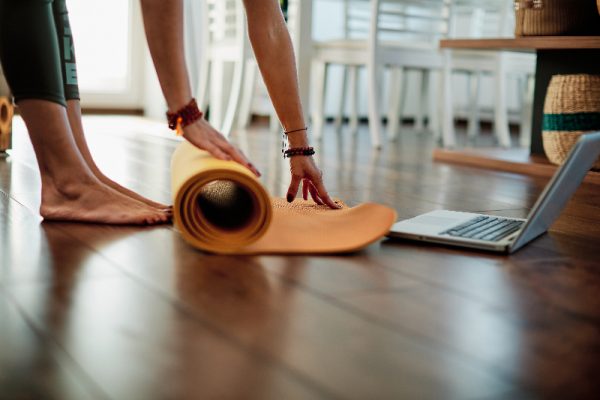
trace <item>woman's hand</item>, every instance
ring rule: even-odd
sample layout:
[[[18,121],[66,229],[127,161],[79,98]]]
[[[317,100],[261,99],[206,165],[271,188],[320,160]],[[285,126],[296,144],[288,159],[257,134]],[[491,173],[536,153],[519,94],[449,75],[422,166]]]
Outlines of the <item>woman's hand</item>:
[[[342,208],[330,198],[324,186],[322,178],[322,172],[316,165],[312,156],[295,156],[290,158],[291,181],[287,195],[287,201],[292,202],[296,196],[301,182],[304,201],[308,199],[309,192],[311,197],[317,204],[321,205],[325,204],[334,209]]]
[[[254,173],[259,178],[261,174],[239,149],[232,145],[221,133],[216,130],[204,119],[199,119],[194,123],[187,126],[183,129],[183,137],[200,149],[205,150],[218,159],[230,161],[230,159],[244,166]]]

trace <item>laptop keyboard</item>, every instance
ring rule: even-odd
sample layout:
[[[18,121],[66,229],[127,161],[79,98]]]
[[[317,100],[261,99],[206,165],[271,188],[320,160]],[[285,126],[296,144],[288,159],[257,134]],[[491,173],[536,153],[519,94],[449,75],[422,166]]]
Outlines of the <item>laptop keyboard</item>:
[[[521,228],[525,221],[488,216],[479,216],[439,234],[444,235],[472,239],[496,242],[504,238],[517,231]]]

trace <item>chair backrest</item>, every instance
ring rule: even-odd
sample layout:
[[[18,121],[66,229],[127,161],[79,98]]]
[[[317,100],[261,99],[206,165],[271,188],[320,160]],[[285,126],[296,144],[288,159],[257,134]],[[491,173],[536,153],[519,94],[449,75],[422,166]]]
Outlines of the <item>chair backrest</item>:
[[[513,6],[511,2],[503,0],[454,0],[453,9],[453,17],[450,36],[457,37],[483,38],[500,37],[512,37],[514,29],[514,17]]]
[[[202,24],[205,28],[205,43],[209,45],[224,41],[236,41],[243,42],[245,37],[246,23],[242,1],[240,0],[202,0],[203,6],[203,19]]]
[[[449,25],[451,13],[451,0],[374,0],[374,3],[380,2],[379,9],[378,31],[379,39],[385,39],[389,38],[396,40],[400,39],[423,42],[428,42],[437,45],[439,39],[447,36],[449,29]],[[373,10],[376,10],[376,4],[373,4]]]

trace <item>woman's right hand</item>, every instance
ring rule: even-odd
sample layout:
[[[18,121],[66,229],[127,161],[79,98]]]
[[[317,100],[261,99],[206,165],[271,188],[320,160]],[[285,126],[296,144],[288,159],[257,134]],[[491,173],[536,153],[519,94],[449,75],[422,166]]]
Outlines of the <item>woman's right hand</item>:
[[[211,126],[209,122],[202,118],[193,123],[183,128],[183,137],[197,147],[206,151],[216,158],[229,161],[232,160],[246,167],[258,177],[262,176],[256,168],[247,158],[240,149],[234,146],[219,132]]]

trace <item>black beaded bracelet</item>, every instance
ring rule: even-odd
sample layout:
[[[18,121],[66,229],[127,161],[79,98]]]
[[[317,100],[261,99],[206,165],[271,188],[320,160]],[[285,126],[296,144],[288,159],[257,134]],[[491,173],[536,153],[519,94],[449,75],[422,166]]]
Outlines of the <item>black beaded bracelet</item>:
[[[286,150],[282,150],[283,155],[284,159],[296,156],[311,156],[315,154],[315,151],[313,147],[298,147],[296,148],[290,148]]]

